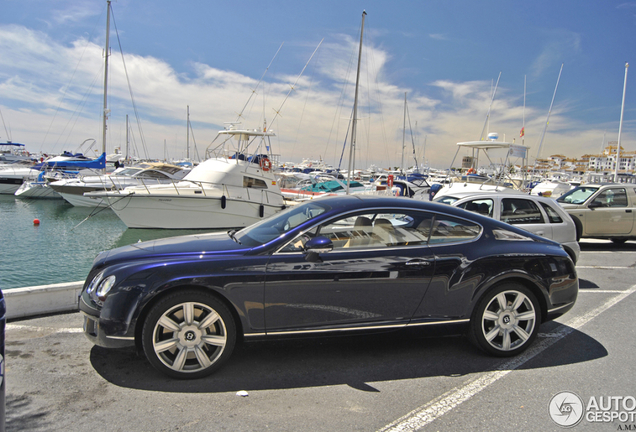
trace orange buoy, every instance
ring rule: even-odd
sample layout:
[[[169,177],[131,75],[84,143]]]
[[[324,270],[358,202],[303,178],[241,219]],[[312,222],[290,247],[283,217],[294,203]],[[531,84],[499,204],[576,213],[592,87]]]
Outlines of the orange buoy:
[[[36,218],[36,219],[33,220],[33,224],[35,225],[39,225],[40,224],[40,220]]]

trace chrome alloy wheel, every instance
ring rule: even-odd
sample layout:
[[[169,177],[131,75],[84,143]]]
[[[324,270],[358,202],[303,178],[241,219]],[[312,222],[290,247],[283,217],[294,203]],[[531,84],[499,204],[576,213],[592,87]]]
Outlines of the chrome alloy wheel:
[[[537,310],[532,300],[522,292],[514,290],[507,290],[497,294],[489,301],[481,317],[481,328],[482,334],[488,344],[497,350],[507,352],[523,346],[532,336],[537,324]]]
[[[160,361],[168,368],[179,373],[195,373],[206,369],[213,365],[222,355],[227,343],[227,331],[225,323],[220,315],[212,308],[206,304],[195,302],[185,302],[176,305],[165,311],[159,318],[154,327],[152,335],[152,345],[154,352]]]

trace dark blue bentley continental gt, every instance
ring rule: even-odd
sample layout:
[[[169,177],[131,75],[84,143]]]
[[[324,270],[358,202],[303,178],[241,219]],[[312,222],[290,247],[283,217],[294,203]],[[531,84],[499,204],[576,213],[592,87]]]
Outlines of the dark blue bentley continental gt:
[[[84,332],[93,343],[103,347],[138,346],[155,368],[174,378],[196,378],[208,375],[228,360],[238,339],[251,340],[291,336],[326,335],[420,327],[455,326],[483,350],[495,356],[512,356],[526,349],[536,337],[540,323],[558,317],[573,307],[578,293],[578,279],[572,261],[559,244],[496,220],[449,206],[403,198],[348,196],[313,200],[292,207],[241,230],[179,237],[134,244],[98,254],[78,302],[85,319]]]

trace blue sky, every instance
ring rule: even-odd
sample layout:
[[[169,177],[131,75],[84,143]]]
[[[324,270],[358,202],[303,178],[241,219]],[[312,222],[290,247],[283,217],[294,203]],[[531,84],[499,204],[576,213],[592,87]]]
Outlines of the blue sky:
[[[520,142],[519,133],[525,115],[525,143],[535,158],[562,63],[563,70],[540,156],[562,153],[571,157],[600,152],[603,141],[617,140],[626,62],[636,63],[636,2],[610,1],[319,1],[226,2],[207,0],[173,1],[121,0],[112,3],[111,49],[108,150],[124,145],[126,113],[134,123],[134,114],[119,51],[121,45],[142,129],[132,126],[132,141],[140,156],[184,158],[186,143],[186,106],[189,106],[197,149],[201,155],[224,123],[234,121],[256,87],[256,92],[244,114],[243,127],[260,128],[265,118],[275,131],[274,150],[285,161],[322,158],[337,166],[353,104],[355,69],[362,11],[367,10],[362,64],[357,166],[395,166],[401,163],[404,96],[407,92],[410,122],[418,157],[439,168],[449,167],[458,142],[480,139],[494,83],[501,74],[488,129],[503,138]],[[0,142],[10,138],[34,152],[74,150],[87,138],[100,140],[106,0],[3,0],[0,15],[0,108],[9,133],[0,128]],[[622,142],[625,151],[636,151],[636,75],[628,75]],[[297,77],[322,39],[321,45],[301,77]],[[412,164],[410,137],[405,164]],[[524,111],[524,76],[527,81],[526,106]]]

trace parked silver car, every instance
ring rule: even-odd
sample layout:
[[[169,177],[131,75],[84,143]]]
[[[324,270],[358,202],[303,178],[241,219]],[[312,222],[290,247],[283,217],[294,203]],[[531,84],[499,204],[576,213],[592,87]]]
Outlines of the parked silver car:
[[[572,219],[568,214],[554,199],[523,194],[501,194],[494,192],[481,192],[477,193],[473,191],[440,196],[436,201],[479,213],[521,228],[540,236],[559,242],[570,256],[573,262],[576,263],[580,254],[580,249],[577,239],[576,227]]]

